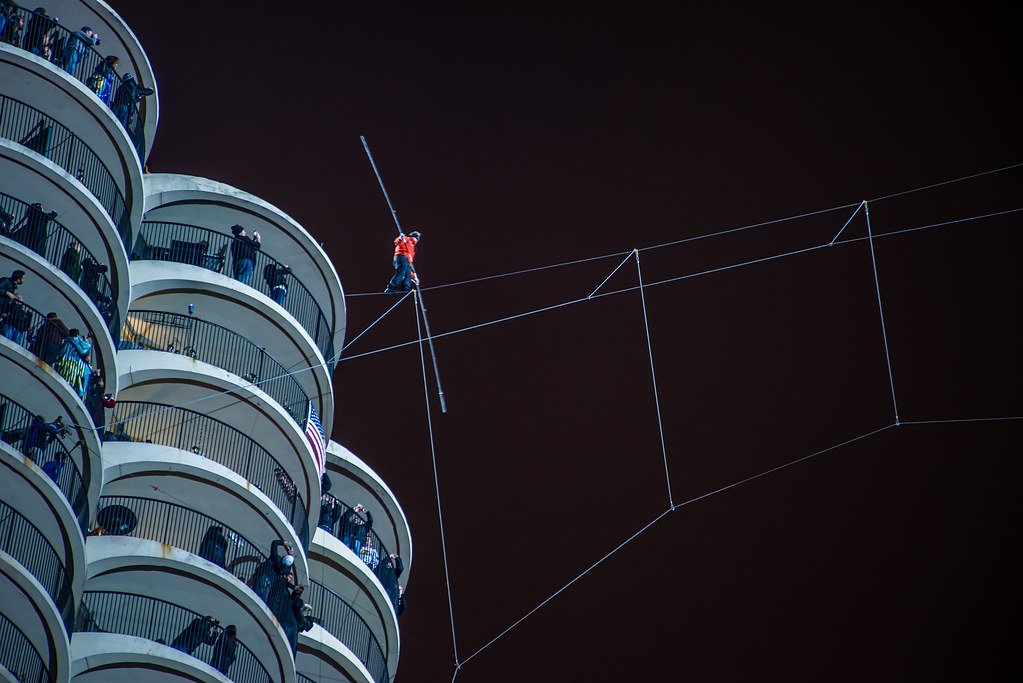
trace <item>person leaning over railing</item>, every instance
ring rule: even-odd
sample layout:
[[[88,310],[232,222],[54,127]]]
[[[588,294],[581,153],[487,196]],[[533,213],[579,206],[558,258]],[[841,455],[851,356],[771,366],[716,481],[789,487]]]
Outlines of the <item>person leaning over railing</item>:
[[[235,662],[238,645],[238,641],[236,636],[237,630],[235,625],[231,624],[220,634],[214,644],[213,653],[209,664],[226,676],[231,665]]]

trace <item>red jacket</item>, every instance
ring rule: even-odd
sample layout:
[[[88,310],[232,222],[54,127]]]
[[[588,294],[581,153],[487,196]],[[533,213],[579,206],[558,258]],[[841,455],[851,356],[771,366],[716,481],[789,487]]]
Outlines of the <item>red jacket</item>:
[[[399,255],[404,255],[407,259],[410,265],[414,262],[415,250],[417,242],[416,238],[408,236],[400,236],[394,240],[395,249],[394,254],[395,259]]]

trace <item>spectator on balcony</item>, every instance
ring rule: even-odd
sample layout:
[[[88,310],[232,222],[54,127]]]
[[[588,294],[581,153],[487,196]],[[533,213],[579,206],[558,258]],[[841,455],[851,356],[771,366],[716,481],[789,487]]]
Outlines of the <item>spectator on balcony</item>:
[[[145,87],[136,81],[134,75],[129,73],[123,77],[120,85],[114,95],[112,102],[112,111],[124,128],[128,129],[132,122],[133,114],[136,110],[136,106],[144,96],[155,94],[154,88]]]
[[[359,554],[364,563],[374,572],[375,572],[380,562],[380,554],[378,549],[374,547],[373,539],[371,534],[367,534],[364,539]]]
[[[50,312],[45,315],[45,320],[36,327],[30,335],[29,350],[51,366],[55,365],[60,355],[60,351],[70,331],[55,312]]]
[[[63,450],[59,450],[54,455],[52,459],[43,464],[42,469],[55,484],[60,484],[58,482],[63,466],[66,462],[67,458],[67,454]]]
[[[263,275],[267,285],[270,298],[275,301],[278,305],[283,306],[288,293],[288,283],[287,276],[293,272],[289,265],[278,265],[274,263],[268,263],[264,268]]]
[[[28,50],[37,56],[43,54],[43,48],[49,46],[51,35],[55,30],[59,21],[56,17],[51,18],[48,9],[39,6],[33,11],[28,23],[24,41],[24,49]]]
[[[51,423],[47,422],[42,415],[35,415],[23,437],[22,444],[23,453],[38,463],[48,446],[65,433],[65,427],[60,416]]]
[[[0,326],[2,326],[2,334],[12,340],[21,343],[17,337],[15,327],[8,322],[12,313],[22,300],[22,295],[17,293],[18,287],[24,283],[25,270],[14,270],[10,277],[0,278]]]
[[[23,39],[25,28],[25,20],[24,16],[18,13],[16,9],[12,7],[6,23],[0,36],[0,40],[5,43],[12,45],[19,48]]]
[[[77,77],[77,70],[78,64],[81,58],[86,52],[89,46],[100,45],[100,36],[87,26],[83,26],[80,30],[74,32],[65,44],[63,52],[63,66],[66,71],[74,77]]]
[[[16,11],[14,6],[5,0],[0,0],[0,37],[4,34],[7,24],[14,13]]]
[[[187,654],[191,654],[201,644],[213,645],[216,640],[216,630],[219,620],[207,614],[207,616],[194,618],[174,639],[171,643],[171,647]]]
[[[109,105],[114,81],[116,77],[116,69],[119,64],[119,57],[112,55],[107,55],[103,60],[98,63],[88,81],[89,86],[103,102]]]
[[[407,607],[407,602],[404,593],[404,588],[400,584],[398,587],[398,598],[396,611],[396,615],[399,617],[404,613]]]
[[[287,637],[294,656],[297,653],[299,625],[304,622],[304,608],[305,604],[302,596],[304,592],[304,586],[298,584],[291,592],[287,602],[286,607],[278,617],[278,619]]]
[[[234,237],[231,245],[234,273],[234,278],[244,284],[248,284],[254,269],[256,251],[261,249],[261,237],[258,231],[254,231],[251,237],[247,235],[246,228],[236,224],[230,228]]]
[[[60,269],[77,285],[80,284],[83,272],[81,253],[81,244],[76,241],[72,241],[68,245],[61,259]]]
[[[13,239],[45,258],[46,249],[51,223],[58,215],[56,211],[44,211],[40,203],[36,202],[28,206],[19,226],[15,228]],[[45,153],[29,144],[25,143],[31,148],[45,155]]]
[[[321,503],[318,527],[331,534],[335,534],[335,526],[342,515],[343,504],[335,498],[324,492],[321,496]]]
[[[6,307],[6,313],[2,319],[2,331],[3,335],[20,345],[24,345],[26,334],[30,329],[32,324],[32,314],[29,308],[20,302],[16,301],[10,301]]]
[[[357,554],[360,554],[361,542],[372,528],[373,518],[372,513],[360,503],[356,505],[345,514],[341,523],[341,532],[342,542]],[[367,515],[365,520],[358,513],[363,512]]]
[[[272,542],[269,557],[256,568],[252,580],[254,592],[272,609],[270,601],[270,593],[277,579],[290,571],[294,561],[292,546],[287,542],[279,539]],[[283,555],[279,551],[282,547],[285,552]]]
[[[92,372],[90,364],[92,345],[90,341],[82,336],[80,331],[76,328],[72,328],[65,339],[60,358],[53,367],[71,386],[78,393],[79,397],[84,400]]]
[[[95,302],[100,301],[103,297],[101,290],[100,281],[103,276],[109,271],[108,266],[99,263],[87,255],[82,264],[83,272],[82,283],[82,287],[86,294]]]
[[[285,495],[286,499],[290,502],[294,502],[297,492],[297,486],[289,475],[281,468],[275,468],[274,473],[276,479],[278,483]],[[255,382],[258,378],[254,377],[250,380],[246,377],[242,377],[248,381]]]
[[[213,667],[226,676],[232,664],[235,662],[238,645],[238,641],[236,636],[237,630],[236,625],[232,624],[227,626],[217,639],[214,645],[213,652],[210,663]]]
[[[92,375],[86,391],[85,404],[89,412],[94,425],[99,426],[104,424],[104,408],[106,407],[107,399],[104,393],[105,383],[101,368],[96,368],[92,370]]]
[[[198,555],[223,569],[226,565],[226,557],[228,542],[223,532],[223,527],[218,525],[211,525],[207,530],[200,544]]]
[[[417,246],[422,234],[418,231],[412,231],[407,235],[401,234],[394,241],[395,246],[393,260],[395,272],[385,289],[385,293],[395,293],[409,291],[414,285],[418,286],[418,280],[414,268],[414,259]]]
[[[384,561],[385,563],[385,568],[392,570],[394,574],[395,579],[399,579],[402,574],[404,569],[402,560],[400,556],[392,552]]]

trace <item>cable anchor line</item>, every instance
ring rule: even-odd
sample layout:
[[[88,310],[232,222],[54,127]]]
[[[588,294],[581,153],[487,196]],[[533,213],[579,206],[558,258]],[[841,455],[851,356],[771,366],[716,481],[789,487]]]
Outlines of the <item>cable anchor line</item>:
[[[894,414],[894,425],[899,426],[900,422],[893,376],[890,354],[886,331],[885,320],[882,303],[877,269],[873,235],[871,226],[868,201],[864,200],[862,205],[864,209],[868,234],[868,239],[872,264],[878,307],[890,388]]]
[[[429,347],[437,388],[438,397],[442,413],[446,413],[446,403],[439,373],[437,358],[427,317],[427,312],[421,291],[418,288],[413,290],[413,294],[419,305],[426,334],[426,339]]]

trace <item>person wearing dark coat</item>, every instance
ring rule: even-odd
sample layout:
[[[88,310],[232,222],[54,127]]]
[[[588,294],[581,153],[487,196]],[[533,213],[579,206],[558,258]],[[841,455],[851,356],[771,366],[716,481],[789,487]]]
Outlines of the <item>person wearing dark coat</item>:
[[[292,566],[294,562],[294,557],[290,543],[279,539],[272,542],[269,557],[256,568],[252,579],[254,591],[272,611],[274,606],[271,600],[271,591],[279,578],[292,571]],[[287,552],[283,555],[279,553],[280,547]]]
[[[55,312],[46,313],[46,319],[33,330],[28,349],[41,359],[52,366],[58,359],[65,340],[71,332]]]
[[[357,554],[361,552],[362,541],[373,527],[373,517],[370,511],[361,504],[357,504],[345,514],[342,520],[340,529],[342,542]],[[365,520],[358,513],[363,512],[367,515]]]
[[[42,7],[38,7],[32,13],[27,25],[24,41],[24,48],[39,56],[43,55],[43,48],[48,44],[51,33],[58,23],[56,19],[50,17],[48,10]]]
[[[155,94],[154,88],[145,87],[136,81],[133,74],[127,74],[123,77],[120,85],[114,94],[111,104],[111,108],[115,116],[127,130],[130,125],[136,106],[144,96]]]
[[[287,265],[280,265],[269,263],[264,269],[264,278],[268,287],[268,293],[271,299],[283,307],[288,293],[288,281],[287,276],[292,273],[291,267]]]
[[[282,610],[282,614],[279,620],[288,640],[294,655],[297,654],[297,650],[299,625],[304,622],[304,608],[305,604],[302,596],[304,589],[303,585],[298,585],[292,590],[287,609]]]
[[[233,263],[234,279],[247,285],[255,267],[256,251],[261,249],[261,237],[258,231],[253,231],[252,237],[248,236],[245,228],[237,224],[230,227],[234,237],[231,246],[231,251]]]
[[[228,544],[227,540],[223,533],[223,527],[215,525],[211,525],[206,532],[201,542],[198,554],[201,557],[213,563],[222,568],[226,566],[226,555]]]
[[[210,663],[213,667],[226,676],[230,667],[235,662],[238,645],[238,641],[236,636],[237,630],[235,624],[227,625],[225,630],[217,639],[214,645],[213,652]]]
[[[199,645],[204,644],[212,645],[216,640],[216,627],[219,621],[211,616],[194,618],[178,635],[171,643],[171,647],[187,654],[191,654]]]

